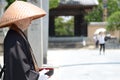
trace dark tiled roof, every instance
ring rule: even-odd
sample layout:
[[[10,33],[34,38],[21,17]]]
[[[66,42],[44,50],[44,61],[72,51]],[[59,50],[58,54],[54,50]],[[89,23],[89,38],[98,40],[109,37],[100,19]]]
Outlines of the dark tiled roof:
[[[90,6],[98,5],[98,3],[99,5],[98,0],[60,0],[60,5],[77,5]]]

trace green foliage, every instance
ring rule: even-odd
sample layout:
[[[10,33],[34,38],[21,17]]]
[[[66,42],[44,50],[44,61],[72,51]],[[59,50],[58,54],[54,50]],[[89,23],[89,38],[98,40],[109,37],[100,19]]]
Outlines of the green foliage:
[[[108,21],[107,30],[111,31],[118,30],[119,30],[119,43],[120,41],[120,11],[118,11],[114,13],[108,18]]]
[[[111,15],[115,12],[120,10],[120,5],[118,4],[119,0],[111,0],[113,1],[109,0],[108,1],[107,6],[108,4],[107,8],[108,10],[107,14],[108,12],[108,17]]]
[[[114,13],[108,18],[108,21],[107,30],[112,31],[116,30],[120,30],[120,11],[118,11]]]
[[[59,0],[49,0],[49,7],[50,9],[55,8],[58,6],[59,2]]]
[[[93,10],[86,15],[85,18],[88,22],[101,22],[102,20],[102,14],[103,10],[102,9],[102,5],[94,8],[93,9]]]
[[[93,8],[93,10],[88,13],[85,17],[85,19],[89,22],[102,22],[103,20],[103,11],[104,7],[103,0],[99,0],[99,5],[97,7]],[[120,10],[120,0],[107,0],[107,5],[106,3],[107,7],[107,15],[108,17],[114,13],[115,12]]]
[[[103,11],[103,7],[102,0],[99,0],[99,5],[98,6],[93,8],[92,11],[89,12],[85,17],[85,19],[89,22],[101,22],[102,21],[102,17],[103,13],[102,15]]]
[[[88,15],[84,17],[86,18],[88,22],[101,22],[102,20],[102,11],[103,13],[102,6],[103,6],[102,3],[99,3],[99,6],[95,7],[94,7],[92,11],[88,13]]]
[[[65,20],[61,17],[59,17],[55,19],[55,30],[56,36],[73,36],[74,34],[74,30],[73,32],[74,28],[73,30],[74,26],[74,22],[72,21],[74,21],[72,17],[71,19],[67,21],[63,21]]]

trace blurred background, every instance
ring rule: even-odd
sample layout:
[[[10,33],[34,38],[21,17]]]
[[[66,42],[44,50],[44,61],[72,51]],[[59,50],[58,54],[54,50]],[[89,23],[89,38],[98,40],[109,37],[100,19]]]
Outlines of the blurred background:
[[[44,64],[51,64],[56,67],[55,68],[55,73],[52,79],[50,80],[68,80],[66,79],[73,80],[80,80],[78,79],[85,80],[115,80],[120,79],[117,75],[120,74],[117,70],[120,71],[119,67],[120,55],[119,51],[120,45],[120,0],[23,0],[29,2],[30,2],[44,9],[47,13],[47,15],[43,18],[37,20],[33,22],[32,23],[29,29],[25,32],[29,40],[34,52],[36,58],[38,62],[39,66],[41,66]],[[102,30],[107,38],[106,44],[105,42],[106,47],[106,51],[107,55],[103,56],[98,56],[99,52],[99,50],[95,45],[94,36],[99,34],[100,30],[101,32]],[[3,64],[3,44],[4,38],[7,32],[8,28],[2,28],[4,29],[0,29],[0,59],[0,63]],[[16,0],[0,0],[0,16],[1,16],[10,4]],[[73,79],[68,77],[70,76],[69,75],[73,76]],[[76,75],[74,76],[69,73],[73,73]],[[111,65],[114,67],[109,67],[107,66]],[[72,71],[71,70],[75,69],[76,72]],[[93,62],[92,66],[89,65]],[[105,64],[110,64],[108,65],[103,65]],[[113,75],[112,77],[107,77],[110,76]],[[78,77],[80,76],[85,76],[83,77]],[[117,64],[118,65],[113,65],[113,64]],[[84,69],[83,67],[84,64]]]

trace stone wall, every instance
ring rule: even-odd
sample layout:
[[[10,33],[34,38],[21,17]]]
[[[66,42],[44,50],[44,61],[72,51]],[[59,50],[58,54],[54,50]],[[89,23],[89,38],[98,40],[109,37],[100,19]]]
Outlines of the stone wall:
[[[94,43],[93,38],[94,33],[97,29],[101,28],[105,28],[106,30],[107,23],[105,22],[91,22],[88,26],[88,40],[89,38],[88,42],[93,43]],[[116,38],[118,39],[119,37],[119,31],[115,30],[117,31],[109,32],[111,35],[111,37]]]

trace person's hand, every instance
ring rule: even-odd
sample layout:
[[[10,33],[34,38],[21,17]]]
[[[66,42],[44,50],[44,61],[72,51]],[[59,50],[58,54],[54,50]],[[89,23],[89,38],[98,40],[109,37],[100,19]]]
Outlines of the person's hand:
[[[40,68],[39,71],[42,71],[43,69],[48,70],[50,70],[46,72],[45,75],[48,75],[50,78],[54,73],[54,69],[52,68]]]
[[[44,74],[46,73],[50,70],[46,70],[44,69],[39,72],[39,76],[38,80],[48,80],[49,76]]]
[[[39,75],[39,76],[38,80],[48,80],[49,76],[45,75]]]

